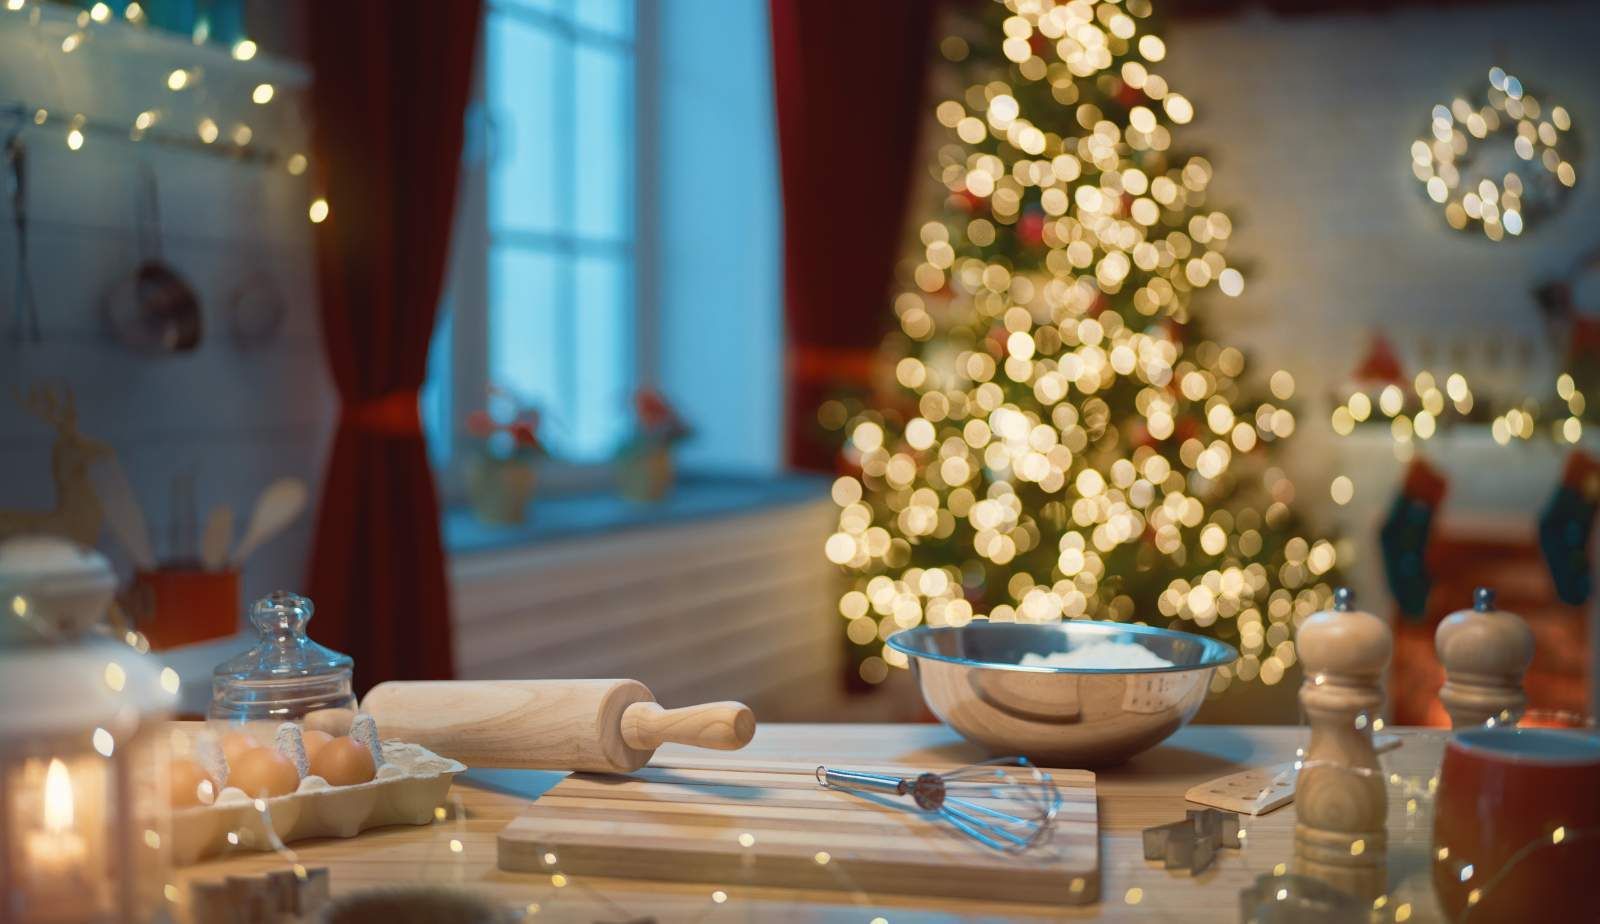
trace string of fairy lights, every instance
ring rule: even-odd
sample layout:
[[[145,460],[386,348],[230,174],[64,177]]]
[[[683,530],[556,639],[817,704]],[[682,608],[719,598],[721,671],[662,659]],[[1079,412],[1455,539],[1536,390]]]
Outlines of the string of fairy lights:
[[[1355,388],[1331,411],[1330,426],[1338,436],[1350,436],[1359,426],[1381,425],[1385,419],[1400,458],[1408,459],[1416,443],[1429,440],[1453,424],[1487,422],[1491,439],[1500,446],[1534,439],[1543,431],[1557,444],[1577,445],[1583,438],[1587,400],[1570,373],[1560,372],[1554,383],[1556,400],[1542,403],[1527,397],[1489,418],[1474,412],[1479,404],[1465,376],[1458,372],[1448,373],[1442,385],[1431,371],[1418,372],[1407,389],[1400,383],[1388,383],[1376,390]],[[1539,426],[1541,413],[1548,418],[1548,427]]]
[[[1390,803],[1403,808],[1402,833],[1389,841],[1391,859],[1426,848],[1426,864],[1445,868],[1454,879],[1472,887],[1467,895],[1468,915],[1521,865],[1538,862],[1546,851],[1567,843],[1600,837],[1600,831],[1554,819],[1543,834],[1525,844],[1500,868],[1488,868],[1440,843],[1423,848],[1415,832],[1429,829],[1440,783],[1437,772],[1388,769],[1372,770],[1310,759],[1300,746],[1291,765],[1269,784],[1287,782],[1306,767],[1322,767],[1361,777],[1378,777],[1385,782]],[[502,906],[508,918],[531,922],[601,908],[623,919],[633,914],[629,895],[609,893],[607,880],[579,875],[567,869],[553,846],[540,852],[541,871],[534,894]],[[434,808],[434,834],[418,857],[417,883],[461,886],[475,873],[468,845],[485,837],[467,830],[468,810],[459,792]],[[876,902],[871,882],[856,876],[844,851],[834,857],[835,845],[820,839],[815,851],[792,862],[815,865],[834,880],[836,891],[873,924],[889,924],[891,916],[868,911]],[[279,837],[268,799],[253,801],[254,814],[225,835],[231,849],[267,848],[298,878],[308,878],[307,861]],[[1428,907],[1432,884],[1425,878],[1404,878],[1370,903],[1376,919],[1405,922],[1418,907]],[[705,915],[728,905],[753,909],[761,898],[744,880],[706,885],[699,912]],[[1519,718],[1522,724],[1593,728],[1592,721],[1571,714],[1533,711]],[[1267,868],[1250,857],[1261,837],[1255,819],[1245,818],[1240,830],[1243,866],[1255,870]],[[101,680],[112,693],[123,694],[129,679],[123,665],[113,658],[105,663]],[[105,728],[95,728],[91,741],[97,752],[108,759],[118,746],[115,737]],[[182,909],[190,899],[177,876],[162,886],[165,900]],[[733,840],[754,859],[758,836],[735,827],[719,835]],[[182,683],[175,669],[164,666],[157,681],[168,696],[177,696]],[[1357,732],[1384,732],[1384,719],[1363,712],[1354,718]],[[1144,903],[1146,885],[1130,884],[1120,894],[1122,904],[1132,907]],[[129,630],[123,638],[131,648],[145,654],[150,647],[142,634]],[[193,748],[192,737],[188,731],[174,731],[172,744],[183,752]],[[142,841],[150,850],[161,850],[161,832],[146,829]],[[29,616],[26,600],[17,596],[10,607],[18,618]],[[1503,712],[1486,725],[1517,724],[1519,719]],[[1283,876],[1291,870],[1287,859],[1270,868],[1272,875]],[[1154,865],[1143,872],[1165,882],[1170,874]],[[1127,877],[1155,888],[1156,881],[1134,875]],[[1359,839],[1351,841],[1352,856],[1365,848]]]
[[[1402,462],[1411,460],[1421,445],[1454,427],[1487,425],[1487,432],[1495,444],[1505,447],[1533,440],[1546,433],[1553,444],[1577,446],[1584,438],[1587,400],[1570,373],[1560,373],[1555,380],[1555,401],[1541,402],[1527,397],[1491,417],[1474,413],[1479,405],[1464,374],[1458,372],[1448,373],[1442,387],[1433,373],[1425,370],[1417,374],[1407,390],[1399,383],[1388,383],[1377,389],[1354,388],[1331,412],[1330,427],[1337,436],[1350,437],[1359,429],[1387,430],[1395,457]],[[1352,503],[1357,485],[1348,474],[1336,474],[1328,485],[1331,499],[1340,507]],[[1542,413],[1548,418],[1548,426],[1538,425]]]
[[[860,471],[839,477],[832,489],[840,514],[824,554],[855,577],[838,604],[852,642],[872,648],[858,668],[867,682],[880,682],[906,659],[880,642],[918,624],[961,626],[974,619],[1039,622],[1081,617],[1152,620],[1157,617],[1238,639],[1244,657],[1214,681],[1219,690],[1236,678],[1276,683],[1295,662],[1289,627],[1331,599],[1325,577],[1337,563],[1333,544],[1295,533],[1292,482],[1261,450],[1295,432],[1293,376],[1279,370],[1258,398],[1246,381],[1244,354],[1196,335],[1190,298],[1209,288],[1238,297],[1245,275],[1224,256],[1233,221],[1206,201],[1214,170],[1206,158],[1173,155],[1171,129],[1194,118],[1194,105],[1157,73],[1166,45],[1140,23],[1152,13],[1148,1],[1053,3],[1007,0],[996,31],[949,38],[940,47],[968,84],[934,107],[948,140],[937,148],[933,173],[943,188],[943,215],[922,225],[907,288],[893,302],[899,329],[884,348],[901,392],[879,408],[824,404],[818,419],[845,435],[845,459]]]
[[[90,117],[79,111],[64,112],[16,101],[0,106],[0,115],[9,115],[20,128],[30,123],[39,130],[57,128],[68,151],[81,151],[92,136],[137,142],[152,142],[190,151],[218,152],[238,161],[281,169],[295,177],[306,175],[310,165],[307,154],[299,151],[279,152],[262,145],[248,121],[238,120],[225,125],[216,112],[199,115],[190,129],[176,127],[170,107],[158,104],[140,111],[127,125]],[[83,53],[101,29],[149,28],[148,14],[136,0],[125,5],[119,24],[110,4],[99,2],[74,14],[70,31],[48,50],[65,57]],[[170,94],[197,93],[206,85],[205,66],[197,64],[173,69],[164,76],[163,87]],[[3,0],[0,15],[25,15],[39,47],[45,46],[42,30],[45,3],[41,0]],[[248,99],[253,106],[266,107],[283,98],[274,84],[263,80],[249,88]],[[241,38],[231,45],[228,53],[235,62],[253,61],[259,50],[253,39]],[[332,212],[326,196],[317,195],[307,203],[307,217],[313,224],[325,221]],[[194,34],[194,44],[203,45],[208,38],[203,19]]]

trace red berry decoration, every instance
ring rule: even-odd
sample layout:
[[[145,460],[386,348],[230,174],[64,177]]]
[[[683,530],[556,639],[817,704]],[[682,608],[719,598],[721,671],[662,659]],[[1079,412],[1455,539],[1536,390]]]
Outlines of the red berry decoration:
[[[1137,421],[1128,427],[1129,439],[1134,446],[1150,446],[1157,443],[1151,436],[1147,426],[1141,421]]]
[[[536,449],[539,445],[536,432],[535,425],[524,420],[511,425],[509,430],[517,446]]]
[[[1022,217],[1018,223],[1017,232],[1019,239],[1024,243],[1030,246],[1039,246],[1043,240],[1044,218],[1041,213],[1030,211]]]

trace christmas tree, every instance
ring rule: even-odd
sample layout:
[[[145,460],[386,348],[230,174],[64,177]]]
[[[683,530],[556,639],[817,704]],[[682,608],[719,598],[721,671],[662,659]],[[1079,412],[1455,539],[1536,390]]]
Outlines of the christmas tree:
[[[1245,278],[1224,256],[1232,222],[1208,203],[1211,164],[1173,149],[1173,129],[1192,120],[1194,107],[1158,74],[1166,45],[1150,30],[1149,0],[1006,0],[954,16],[936,80],[935,215],[921,225],[881,360],[893,377],[867,405],[830,404],[820,418],[842,432],[847,473],[833,484],[840,518],[824,552],[854,578],[839,604],[865,680],[876,683],[906,660],[881,640],[918,624],[960,626],[974,619],[1034,621],[1087,618],[1142,622],[1213,634],[1239,646],[1242,658],[1213,681],[1219,691],[1234,678],[1277,683],[1294,663],[1292,627],[1328,602],[1335,547],[1304,536],[1293,513],[1294,485],[1272,461],[1274,445],[1294,432],[1290,373],[1248,374],[1242,352],[1205,338],[1197,311],[1207,297],[1240,295]]]

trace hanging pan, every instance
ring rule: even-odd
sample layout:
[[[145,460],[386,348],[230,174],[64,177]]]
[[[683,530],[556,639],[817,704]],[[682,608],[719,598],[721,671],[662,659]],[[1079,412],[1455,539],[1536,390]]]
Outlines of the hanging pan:
[[[202,320],[199,302],[192,287],[162,256],[158,185],[155,173],[148,164],[140,164],[141,186],[136,212],[136,227],[139,262],[133,274],[117,284],[108,295],[104,307],[106,322],[113,336],[122,343],[140,349],[167,352],[184,352],[194,349],[202,337]]]

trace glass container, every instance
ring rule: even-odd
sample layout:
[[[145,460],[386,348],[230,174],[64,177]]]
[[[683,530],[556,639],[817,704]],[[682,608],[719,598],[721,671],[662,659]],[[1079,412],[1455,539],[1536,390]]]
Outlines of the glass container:
[[[315,608],[309,599],[287,591],[277,591],[253,603],[249,617],[259,636],[254,647],[215,668],[209,719],[219,732],[243,730],[264,744],[271,744],[278,725],[291,721],[333,735],[347,734],[358,703],[352,689],[353,660],[348,656],[325,647],[309,639],[305,630]]]

